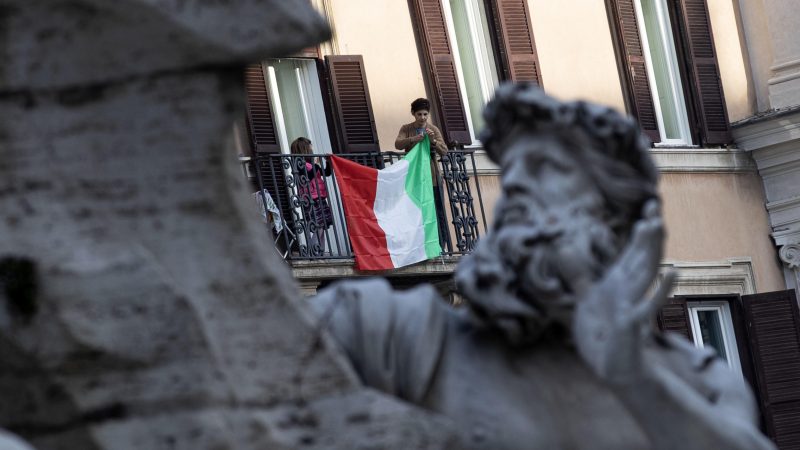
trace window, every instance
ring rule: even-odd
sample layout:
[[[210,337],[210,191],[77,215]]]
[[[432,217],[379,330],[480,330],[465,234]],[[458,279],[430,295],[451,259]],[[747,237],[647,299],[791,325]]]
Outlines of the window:
[[[635,0],[638,23],[647,64],[647,74],[655,109],[661,144],[691,144],[689,125],[674,40],[671,30],[670,20],[665,0]]]
[[[456,65],[462,98],[466,99],[464,105],[472,142],[477,142],[477,136],[483,128],[482,108],[490,99],[499,82],[494,52],[491,45],[491,37],[486,12],[482,0],[444,0],[443,5],[450,37],[453,44],[453,53],[458,64]]]
[[[642,129],[653,142],[665,145],[722,145],[732,142],[714,46],[710,20],[706,0],[606,0],[628,109],[638,120]]]
[[[748,294],[678,296],[671,298],[658,314],[658,325],[661,330],[681,334],[700,347],[711,347],[735,370],[749,383],[760,404],[764,427],[767,433],[781,448],[800,445],[800,436],[797,432],[800,427],[800,312],[794,290]]]
[[[500,81],[526,81],[541,85],[539,66],[533,35],[530,26],[530,16],[527,0],[409,0],[413,6],[420,45],[424,58],[424,73],[428,75],[428,91],[434,106],[434,115],[449,144],[455,146],[477,144],[477,136],[483,127],[482,110]]]
[[[272,113],[275,121],[281,152],[290,154],[290,143],[299,137],[307,137],[314,143],[315,153],[331,153],[331,146],[327,123],[315,61],[310,59],[268,59],[262,65],[265,79],[268,84],[271,97]]]
[[[729,303],[728,301],[688,301],[687,305],[689,313],[689,320],[695,345],[701,348],[711,347],[715,350],[719,357],[726,361],[730,368],[741,375],[741,369]]]

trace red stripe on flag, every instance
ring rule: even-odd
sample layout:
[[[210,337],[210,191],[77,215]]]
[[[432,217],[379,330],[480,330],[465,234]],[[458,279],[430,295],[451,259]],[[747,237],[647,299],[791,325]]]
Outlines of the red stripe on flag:
[[[334,155],[332,159],[334,171],[341,194],[342,201],[344,206],[350,240],[355,256],[355,268],[359,270],[385,270],[394,268],[388,249],[385,233],[378,223],[374,210],[378,173],[376,169],[367,167]]]

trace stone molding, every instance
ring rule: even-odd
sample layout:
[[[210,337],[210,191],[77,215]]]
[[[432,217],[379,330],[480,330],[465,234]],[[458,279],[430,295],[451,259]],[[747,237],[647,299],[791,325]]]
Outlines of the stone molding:
[[[795,244],[800,242],[800,195],[789,199],[767,203],[766,207],[769,213],[770,221],[773,228],[772,236],[778,246]]]
[[[756,165],[748,153],[740,149],[716,149],[681,147],[655,147],[650,152],[655,164],[661,173],[747,173],[756,171]],[[500,169],[489,159],[484,150],[476,148],[475,157],[478,176],[500,175]]]
[[[737,147],[746,151],[757,150],[795,140],[800,138],[800,109],[795,108],[782,111],[774,111],[763,116],[751,118],[732,124],[732,133]]]
[[[747,173],[756,171],[756,166],[751,157],[746,152],[739,149],[676,148],[654,147],[650,153],[659,171],[663,173]]]
[[[311,284],[325,280],[345,278],[380,276],[405,277],[422,276],[449,275],[453,273],[461,257],[457,256],[444,256],[405,267],[388,271],[372,272],[361,272],[354,269],[354,259],[299,260],[290,262],[291,269],[294,276],[303,287],[303,292],[308,294]]]
[[[722,261],[696,262],[667,260],[661,263],[661,272],[664,273],[670,270],[676,272],[676,278],[671,295],[700,295],[733,294],[745,295],[757,293],[751,258],[730,258]]]

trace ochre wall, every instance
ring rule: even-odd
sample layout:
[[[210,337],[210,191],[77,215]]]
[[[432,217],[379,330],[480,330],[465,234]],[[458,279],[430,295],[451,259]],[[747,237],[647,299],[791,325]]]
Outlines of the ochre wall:
[[[660,189],[663,201],[663,213],[668,234],[665,252],[666,259],[681,261],[718,261],[736,257],[751,257],[753,266],[757,290],[761,292],[785,289],[781,269],[774,246],[769,237],[771,232],[765,207],[762,184],[756,173],[724,174],[661,174]]]
[[[737,16],[735,1],[729,0],[706,0],[709,12],[717,56],[729,118],[731,122],[747,118],[755,112],[754,95],[748,73],[745,42]]]
[[[584,99],[608,105],[621,111],[625,110],[610,28],[603,0],[528,0],[534,36],[538,52],[544,87],[549,94],[562,99]]]
[[[332,20],[335,25],[337,47],[341,55],[363,55],[366,73],[381,149],[387,151],[394,149],[394,141],[400,126],[413,120],[410,110],[410,103],[416,98],[426,96],[420,60],[411,21],[409,5],[405,0],[343,0],[331,2]]]
[[[402,0],[339,1],[330,2],[331,19],[335,25],[337,47],[340,54],[362,54],[364,58],[381,147],[385,150],[391,149],[400,124],[410,121],[409,104],[416,97],[426,96],[421,63],[413,30],[409,2]],[[585,99],[624,110],[624,103],[605,2],[600,0],[528,0],[534,36],[538,50],[544,87],[548,93],[562,99]],[[735,121],[751,116],[756,105],[754,90],[748,76],[749,71],[744,47],[745,43],[735,5],[731,0],[707,0],[711,19],[721,76],[730,120]]]

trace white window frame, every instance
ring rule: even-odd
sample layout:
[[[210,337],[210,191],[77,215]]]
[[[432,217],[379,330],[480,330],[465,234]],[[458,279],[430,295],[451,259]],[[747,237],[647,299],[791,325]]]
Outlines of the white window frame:
[[[664,120],[653,67],[653,63],[641,4],[641,0],[635,0],[634,3],[642,48],[644,52],[646,61],[648,78],[659,130],[660,142],[654,146],[688,146],[693,145],[686,104],[686,100],[683,95],[683,87],[677,60],[677,54],[669,16],[666,6],[665,0],[653,0],[655,5],[660,26],[661,38],[666,45],[667,65],[671,87],[673,92],[673,101],[677,106],[680,139],[666,139]]]
[[[727,358],[727,363],[730,368],[741,377],[742,371],[730,308],[729,302],[724,300],[704,301],[706,300],[687,300],[687,306],[689,314],[689,319],[695,346],[700,348],[704,348],[705,344],[702,339],[702,335],[699,320],[698,312],[705,311],[717,312],[718,316]]]
[[[476,8],[484,8],[483,0],[464,0],[470,32],[470,38],[474,52],[475,60],[482,63],[477,66],[484,106],[491,99],[495,89],[495,83],[492,76],[492,66],[494,62],[489,56],[489,44],[485,39],[480,38],[485,35],[480,17],[480,12]],[[460,52],[455,32],[455,27],[449,0],[442,0],[442,4],[448,35],[450,41],[459,84],[461,97],[472,142],[473,143],[465,148],[483,148],[476,134],[472,119],[463,72],[461,65]]]
[[[280,58],[282,59],[266,60],[265,65],[264,75],[269,84],[270,98],[272,104],[274,121],[282,154],[290,154],[290,147],[283,117],[283,106],[280,97],[275,70],[269,62],[284,59],[295,60],[304,66],[301,68],[295,68],[295,75],[301,99],[301,107],[307,137],[312,141],[317,153],[332,153],[332,150],[320,84],[314,60],[302,58]]]

